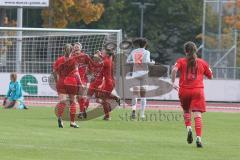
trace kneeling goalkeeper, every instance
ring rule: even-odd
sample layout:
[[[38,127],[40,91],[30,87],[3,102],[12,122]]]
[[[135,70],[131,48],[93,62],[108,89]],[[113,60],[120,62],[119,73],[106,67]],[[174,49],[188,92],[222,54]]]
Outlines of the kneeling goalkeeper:
[[[10,80],[11,80],[9,84],[9,88],[6,96],[3,103],[3,107],[6,109],[14,108],[17,109],[28,109],[25,105],[23,101],[24,100],[22,92],[22,88],[20,83],[21,82],[17,81],[17,74],[15,73],[11,73],[10,76]]]

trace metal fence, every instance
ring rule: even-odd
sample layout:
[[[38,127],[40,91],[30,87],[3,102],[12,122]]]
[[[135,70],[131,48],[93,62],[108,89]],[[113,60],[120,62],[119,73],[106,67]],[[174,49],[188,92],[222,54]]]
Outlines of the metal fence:
[[[203,46],[202,53],[203,57],[212,67],[215,79],[239,79],[239,69],[236,64],[237,60],[237,56],[238,46],[237,44],[238,40],[238,31],[235,27],[235,25],[230,25],[227,20],[232,17],[238,14],[238,6],[236,0],[204,0],[203,17]],[[232,23],[235,24],[236,20],[233,19]]]

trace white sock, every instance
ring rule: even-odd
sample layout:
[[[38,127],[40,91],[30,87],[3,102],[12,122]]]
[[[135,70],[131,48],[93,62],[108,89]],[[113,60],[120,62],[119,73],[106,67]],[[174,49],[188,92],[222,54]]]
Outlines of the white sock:
[[[192,131],[192,127],[191,126],[187,126],[187,132],[190,131]]]
[[[196,139],[198,142],[201,142],[201,137],[199,136],[197,136]]]
[[[144,118],[145,117],[144,113],[145,113],[146,102],[146,98],[141,98],[141,117]]]
[[[132,110],[135,110],[136,112],[137,99],[138,98],[132,98]]]

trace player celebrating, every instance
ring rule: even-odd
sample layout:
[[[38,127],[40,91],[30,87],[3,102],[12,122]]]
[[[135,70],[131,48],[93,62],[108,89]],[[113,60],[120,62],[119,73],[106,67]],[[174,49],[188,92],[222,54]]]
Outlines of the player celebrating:
[[[191,112],[193,112],[194,117],[195,121],[196,143],[197,147],[201,148],[202,146],[201,138],[202,134],[202,113],[206,111],[203,80],[204,74],[208,79],[212,79],[213,77],[211,69],[209,67],[208,63],[201,59],[197,58],[197,49],[196,45],[192,42],[188,42],[184,44],[184,50],[187,57],[178,59],[172,71],[172,82],[173,88],[178,89],[178,87],[174,84],[177,72],[180,71],[179,90],[179,97],[184,113],[184,119],[188,134],[187,139],[187,143],[191,144],[193,140],[192,134],[191,121]]]
[[[93,75],[93,77],[90,83],[88,90],[88,96],[92,97],[96,92],[101,84],[103,83],[103,59],[101,51],[97,50],[93,57],[93,64],[95,65],[90,65],[89,68]]]
[[[78,67],[78,71],[80,76],[83,87],[83,91],[82,91],[81,95],[77,95],[77,100],[79,105],[80,111],[78,118],[82,119],[87,117],[86,111],[86,107],[88,104],[89,103],[87,98],[86,95],[86,88],[88,80],[87,76],[88,68],[89,64],[87,63],[80,63]],[[77,42],[74,45],[73,50],[73,54],[77,56],[86,55],[83,51],[82,53],[82,47],[81,43]]]
[[[64,56],[59,57],[55,62],[53,66],[53,73],[56,84],[56,87],[59,99],[59,103],[57,105],[58,124],[59,128],[63,128],[62,116],[65,108],[66,106],[66,92],[64,84],[65,75],[61,67],[69,58],[72,50],[72,48],[71,44],[66,44],[64,47]]]
[[[69,59],[66,60],[65,63],[61,64],[59,69],[65,78],[64,79],[64,86],[67,96],[68,94],[70,105],[70,127],[77,128],[79,128],[77,124],[75,122],[76,107],[75,98],[76,95],[81,95],[84,87],[82,85],[81,79],[78,71],[78,67],[79,65],[89,63],[90,59],[87,55],[76,55],[71,53],[71,49],[69,49],[70,55]],[[62,123],[60,118],[59,121],[60,119],[59,123]]]
[[[144,85],[147,83],[148,71],[148,65],[151,61],[150,60],[150,52],[144,48],[148,47],[147,46],[147,40],[143,38],[138,38],[133,41],[133,44],[136,49],[133,50],[130,54],[127,59],[127,63],[133,63],[133,68],[132,77],[136,79],[140,83],[140,87],[141,107],[141,118],[145,118],[144,112],[145,110],[146,104],[146,100],[145,95],[146,89]],[[138,88],[137,86],[133,88],[132,107],[132,114],[131,118],[134,119],[136,118],[136,111],[137,97],[139,97],[139,86]]]
[[[102,69],[104,79],[102,83],[97,92],[97,98],[99,98],[102,100],[101,102],[103,106],[105,116],[104,116],[103,120],[110,120],[110,115],[111,107],[108,101],[107,103],[108,98],[109,99],[114,99],[120,106],[120,100],[118,97],[111,94],[115,86],[115,82],[113,74],[113,51],[110,49],[105,49],[105,51],[103,53],[103,71]]]
[[[66,92],[69,94],[71,106],[70,108],[71,114],[70,113],[71,122],[75,122],[74,121],[76,110],[76,105],[74,99],[75,101],[75,95],[77,95],[77,97],[81,97],[86,94],[86,87],[82,81],[79,73],[79,66],[85,66],[83,65],[89,66],[87,65],[93,64],[92,59],[86,54],[71,54],[71,56],[69,60],[65,63],[63,67],[64,73],[68,73],[68,74],[64,81]],[[75,123],[71,123],[76,125],[71,125],[75,128],[79,128],[78,127]],[[71,109],[72,108],[72,111]]]

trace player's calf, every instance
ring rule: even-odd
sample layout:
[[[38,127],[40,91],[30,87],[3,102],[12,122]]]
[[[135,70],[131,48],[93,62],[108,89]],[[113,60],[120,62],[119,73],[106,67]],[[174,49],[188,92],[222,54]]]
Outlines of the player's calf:
[[[202,132],[202,116],[201,112],[194,112],[195,127],[196,135],[197,136],[196,139],[196,145],[198,148],[202,148],[203,147],[202,144],[201,140]]]

